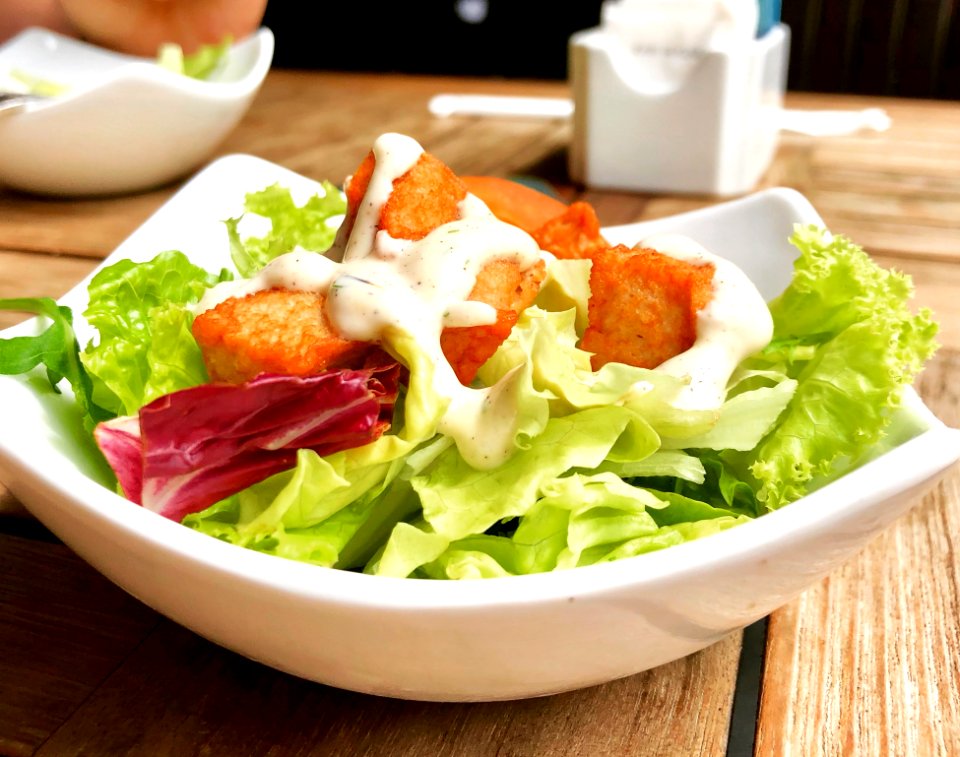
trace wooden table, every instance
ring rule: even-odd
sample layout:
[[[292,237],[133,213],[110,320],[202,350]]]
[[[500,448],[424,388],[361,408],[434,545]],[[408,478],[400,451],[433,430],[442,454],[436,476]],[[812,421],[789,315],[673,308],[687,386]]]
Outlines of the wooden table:
[[[560,755],[658,755],[789,754],[902,755],[960,754],[960,471],[956,470],[854,561],[762,622],[695,655],[633,677],[579,692],[512,703],[447,705],[386,700],[332,689],[276,672],[221,649],[153,612],[103,579],[27,515],[0,484],[0,753],[15,755],[113,754]],[[934,308],[942,325],[942,348],[917,385],[928,405],[951,426],[960,423],[960,103],[886,100],[791,94],[787,105],[802,108],[885,108],[894,123],[888,132],[826,138],[786,135],[762,186],[792,186],[809,197],[831,228],[863,244],[879,261],[913,274],[919,304]],[[571,125],[565,121],[458,118],[434,119],[426,112],[427,99],[437,92],[467,91],[566,96],[563,84],[278,72],[271,73],[254,106],[219,152],[255,154],[317,179],[343,180],[382,131],[407,132],[461,174],[533,175],[554,182],[566,197],[590,200],[606,225],[659,217],[715,203],[711,197],[584,191],[571,185],[564,170]],[[135,196],[107,199],[60,201],[0,193],[0,296],[61,295],[172,195],[175,186]],[[0,313],[0,326],[19,319]]]

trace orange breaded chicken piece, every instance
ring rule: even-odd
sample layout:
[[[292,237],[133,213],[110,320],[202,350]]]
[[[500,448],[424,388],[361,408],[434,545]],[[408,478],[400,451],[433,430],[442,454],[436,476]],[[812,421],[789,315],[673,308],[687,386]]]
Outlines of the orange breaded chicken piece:
[[[494,324],[448,329],[443,332],[441,342],[444,353],[462,383],[469,384],[482,364],[489,358],[508,335],[520,312],[532,303],[545,276],[545,268],[542,262],[523,272],[516,263],[506,258],[489,262],[480,272],[468,299],[487,303],[498,310],[498,319]],[[458,219],[460,214],[459,204],[466,196],[467,186],[448,166],[431,154],[424,152],[411,169],[394,181],[392,192],[381,212],[379,226],[395,238],[419,240],[438,226]],[[365,194],[375,168],[375,157],[372,150],[347,182],[346,191],[348,204],[347,223],[352,224]]]
[[[467,386],[472,382],[481,366],[490,358],[500,345],[509,335],[518,318],[518,313],[513,310],[497,310],[497,321],[490,325],[448,328],[444,329],[441,335],[441,349],[461,383]]]
[[[574,202],[561,213],[533,231],[532,235],[542,249],[550,252],[560,259],[577,259],[592,258],[596,252],[609,248],[609,244],[601,234],[599,220],[592,206],[584,202]]]
[[[653,368],[691,347],[695,340],[697,313],[711,300],[714,266],[709,262],[697,264],[681,260],[648,248],[630,248],[621,245],[594,253],[589,282],[591,293],[588,308],[588,324],[580,344],[581,348],[594,354],[591,360],[595,371],[608,362],[618,362],[644,368]]]
[[[430,153],[424,152],[409,170],[394,180],[391,193],[381,210],[378,226],[396,239],[419,240],[440,225],[459,219],[459,203],[466,197],[467,191],[463,183],[449,167]],[[345,189],[348,206],[345,222],[348,233],[352,227],[375,167],[375,157],[372,150],[347,182]]]
[[[545,266],[542,260],[526,270],[521,270],[517,263],[508,259],[498,259],[486,264],[478,274],[476,283],[467,299],[486,303],[497,309],[497,321],[492,324],[444,329],[441,338],[441,349],[461,382],[466,386],[471,383],[480,367],[486,362],[509,335],[521,312],[534,301],[545,275]]]
[[[315,293],[271,288],[242,297],[230,298],[195,318],[192,329],[201,351],[211,381],[241,383],[264,373],[304,376],[318,373],[328,368],[358,366],[375,345],[341,339],[333,330],[323,312],[323,297]]]
[[[336,367],[358,367],[383,350],[378,344],[347,341],[339,336],[324,315],[324,295],[275,289],[229,300],[195,318],[193,329],[212,380],[242,382],[264,372],[305,375]],[[459,379],[466,384],[473,380],[478,368],[491,356],[509,333],[520,312],[532,303],[546,274],[543,261],[523,271],[516,262],[504,257],[487,263],[479,273],[468,299],[487,303],[499,312],[496,323],[445,330],[440,342]],[[449,167],[428,153],[423,153],[409,170],[393,181],[392,190],[382,209],[378,226],[396,238],[418,241],[440,225],[460,218],[460,203],[466,196],[465,186]],[[344,224],[350,232],[376,166],[372,150],[344,186],[349,209]]]
[[[480,198],[499,219],[523,229],[532,235],[541,248],[562,259],[575,259],[590,258],[595,251],[608,248],[609,244],[601,234],[599,221],[593,207],[589,203],[577,201],[569,205],[543,192],[515,181],[491,176],[467,176],[462,179],[468,191]]]

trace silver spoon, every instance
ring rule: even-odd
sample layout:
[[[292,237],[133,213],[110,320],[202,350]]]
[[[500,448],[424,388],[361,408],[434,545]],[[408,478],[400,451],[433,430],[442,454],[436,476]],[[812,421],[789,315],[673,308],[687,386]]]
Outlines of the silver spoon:
[[[29,102],[46,99],[45,96],[32,93],[27,93],[0,91],[0,113],[5,111],[10,112],[15,111]]]

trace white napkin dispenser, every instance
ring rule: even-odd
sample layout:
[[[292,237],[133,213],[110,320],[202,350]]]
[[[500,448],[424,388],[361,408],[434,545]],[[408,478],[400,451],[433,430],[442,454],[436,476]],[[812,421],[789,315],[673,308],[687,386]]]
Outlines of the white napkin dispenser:
[[[778,144],[779,124],[788,67],[789,28],[779,23],[761,37],[721,49],[690,51],[633,50],[623,37],[602,27],[581,31],[570,38],[570,77],[574,104],[573,133],[568,168],[574,181],[596,188],[730,196],[751,191],[768,168]]]

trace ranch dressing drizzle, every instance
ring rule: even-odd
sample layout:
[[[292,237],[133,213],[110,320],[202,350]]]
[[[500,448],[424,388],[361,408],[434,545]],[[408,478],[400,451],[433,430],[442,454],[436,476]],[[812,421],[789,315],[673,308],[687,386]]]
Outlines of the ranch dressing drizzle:
[[[382,207],[389,197],[395,180],[412,168],[424,150],[415,140],[398,134],[384,134],[374,143],[375,167],[348,239],[339,239],[328,255],[295,251],[275,258],[250,280],[218,284],[199,305],[199,312],[227,299],[274,287],[323,293],[328,320],[344,339],[378,342],[387,331],[398,329],[410,334],[434,365],[433,390],[450,401],[438,430],[453,437],[463,457],[476,468],[493,468],[503,463],[514,450],[515,403],[510,401],[511,375],[492,387],[476,389],[462,385],[440,349],[440,333],[446,327],[488,324],[496,321],[496,310],[485,303],[466,301],[484,264],[501,257],[515,260],[523,270],[536,263],[542,255],[538,245],[529,234],[496,218],[483,202],[469,194],[460,204],[460,218],[437,228],[418,241],[395,239],[378,227]]]
[[[769,343],[773,332],[772,317],[762,296],[743,271],[730,261],[713,254],[688,237],[674,234],[662,234],[641,241],[641,246],[651,248],[675,258],[693,263],[711,262],[715,267],[712,299],[698,312],[695,342],[688,350],[667,360],[654,369],[689,381],[678,398],[677,406],[687,409],[717,409],[724,402],[728,379],[741,361]]]

